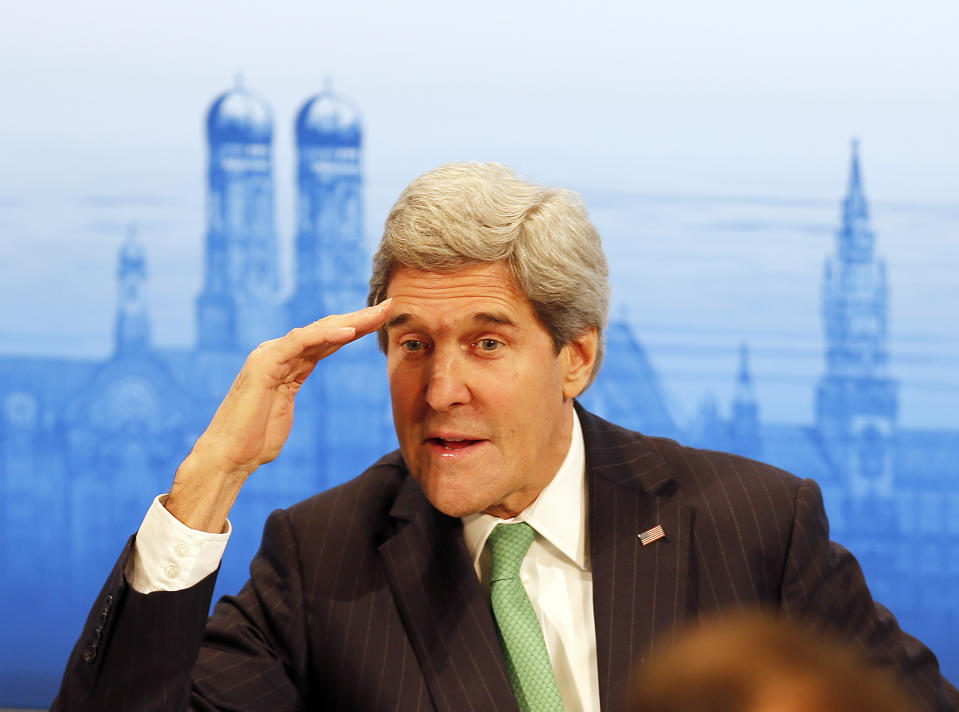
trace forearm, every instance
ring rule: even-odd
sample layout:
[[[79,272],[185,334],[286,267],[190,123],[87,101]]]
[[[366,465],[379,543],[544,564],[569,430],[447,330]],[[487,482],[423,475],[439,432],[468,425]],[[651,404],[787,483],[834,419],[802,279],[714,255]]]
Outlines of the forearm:
[[[228,515],[242,487],[250,473],[233,468],[204,452],[199,443],[179,467],[164,506],[172,515],[189,528],[212,533],[224,532]]]

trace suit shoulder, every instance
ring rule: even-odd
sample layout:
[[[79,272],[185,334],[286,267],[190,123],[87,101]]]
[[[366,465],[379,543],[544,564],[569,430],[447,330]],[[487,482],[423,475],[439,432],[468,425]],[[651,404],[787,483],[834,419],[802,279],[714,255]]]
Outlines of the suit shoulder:
[[[657,482],[670,481],[681,499],[694,500],[732,489],[742,494],[762,493],[764,497],[785,498],[784,504],[793,502],[803,480],[795,475],[772,465],[731,453],[690,447],[668,438],[645,435],[608,422],[591,414],[580,412],[587,441],[600,451],[624,453],[617,456],[615,460],[633,460],[647,470],[657,470]]]
[[[720,523],[727,518],[736,528],[742,525],[741,519],[743,512],[752,512],[752,519],[770,520],[763,525],[766,531],[778,530],[785,532],[793,518],[802,489],[812,487],[818,495],[818,487],[810,480],[804,480],[789,472],[766,463],[731,453],[690,447],[665,438],[646,438],[649,444],[671,467],[678,486],[677,491],[683,501],[705,509]]]
[[[679,473],[694,471],[702,476],[713,474],[717,478],[721,478],[736,475],[752,478],[761,478],[767,481],[778,481],[787,486],[798,486],[802,479],[797,475],[767,463],[729,452],[697,448],[685,445],[671,439],[652,436],[639,436],[645,438],[650,447],[654,450]]]

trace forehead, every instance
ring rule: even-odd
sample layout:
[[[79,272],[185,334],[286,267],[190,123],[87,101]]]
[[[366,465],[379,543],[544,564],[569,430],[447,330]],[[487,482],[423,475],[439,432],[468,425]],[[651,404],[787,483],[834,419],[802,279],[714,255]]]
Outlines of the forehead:
[[[468,317],[478,312],[503,312],[511,318],[533,317],[534,313],[531,305],[519,289],[509,270],[503,262],[469,264],[451,271],[433,272],[401,266],[395,271],[387,287],[386,296],[393,298],[393,313],[404,322],[412,318],[440,317],[445,318]]]

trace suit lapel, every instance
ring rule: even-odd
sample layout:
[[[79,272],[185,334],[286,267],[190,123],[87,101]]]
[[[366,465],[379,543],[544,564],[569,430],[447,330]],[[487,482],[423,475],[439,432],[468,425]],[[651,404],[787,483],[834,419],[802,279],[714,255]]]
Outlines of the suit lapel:
[[[477,579],[463,539],[461,522],[440,513],[431,506],[415,481],[408,477],[390,513],[398,522],[397,532],[378,548],[402,620],[437,710],[445,712],[461,712],[465,710],[518,710],[508,678],[487,597]]]
[[[603,711],[622,709],[634,666],[643,662],[655,645],[671,638],[676,626],[685,616],[692,512],[677,499],[670,466],[640,436],[612,425],[579,408],[586,447],[594,611],[601,704]],[[643,546],[638,535],[660,525],[666,536]]]

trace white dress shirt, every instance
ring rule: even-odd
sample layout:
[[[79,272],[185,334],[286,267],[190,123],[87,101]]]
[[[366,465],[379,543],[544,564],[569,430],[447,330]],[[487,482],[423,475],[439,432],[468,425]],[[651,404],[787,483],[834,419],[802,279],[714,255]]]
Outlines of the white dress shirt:
[[[480,581],[488,591],[490,562],[489,549],[484,545],[495,524],[526,521],[538,534],[521,566],[521,577],[543,630],[546,646],[566,712],[599,712],[600,704],[592,592],[592,578],[587,537],[587,497],[585,477],[585,452],[580,422],[574,410],[574,426],[569,450],[557,474],[531,505],[513,519],[505,520],[481,513],[463,518],[465,540]],[[217,569],[231,531],[228,521],[225,533],[215,534],[189,529],[164,508],[165,494],[154,499],[137,534],[134,553],[126,572],[131,585],[138,592],[186,590]]]

